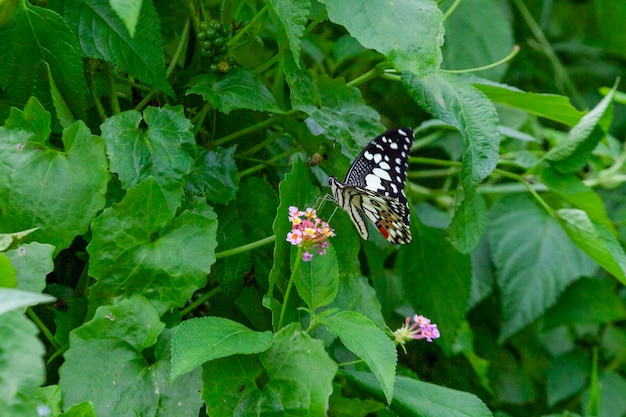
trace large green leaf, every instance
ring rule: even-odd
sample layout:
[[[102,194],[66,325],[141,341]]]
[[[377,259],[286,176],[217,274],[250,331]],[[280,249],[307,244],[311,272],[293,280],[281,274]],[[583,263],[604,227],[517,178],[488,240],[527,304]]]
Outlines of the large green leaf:
[[[363,46],[376,50],[386,56],[396,69],[402,71],[411,71],[422,75],[438,70],[442,61],[441,50],[444,34],[442,13],[434,2],[427,0],[401,0],[397,1],[377,0],[321,0],[326,6],[330,20],[345,27],[351,35],[359,41]]]
[[[83,51],[86,56],[105,60],[121,67],[131,75],[173,97],[174,93],[166,77],[166,68],[162,48],[162,41],[160,29],[160,21],[152,2],[143,1],[135,33],[132,37],[124,23],[113,9],[108,0],[91,0],[87,1],[70,0],[63,2],[63,14],[80,40]]]
[[[390,407],[397,415],[415,417],[434,416],[459,417],[492,417],[492,414],[484,403],[479,398],[472,394],[420,381],[402,376],[397,376],[394,394],[394,400]],[[348,377],[362,387],[380,397],[380,394],[375,380],[370,374],[361,372],[347,372]]]
[[[395,345],[388,335],[382,330],[378,328],[374,322],[357,312],[345,311],[328,316],[316,316],[317,320],[321,323],[333,334],[339,337],[344,346],[364,361],[369,367],[378,380],[388,403],[392,402],[397,358],[397,353]]]
[[[127,111],[109,118],[101,125],[102,135],[106,141],[107,152],[111,162],[111,171],[117,173],[124,189],[130,189],[149,176],[153,176],[166,194],[171,212],[179,207],[183,189],[184,176],[190,172],[193,165],[192,150],[195,143],[191,122],[184,117],[182,106],[172,108],[166,105],[164,108],[148,107],[143,114],[133,110]],[[142,121],[149,125],[146,131],[139,126]]]
[[[121,202],[105,210],[92,224],[93,238],[87,249],[90,255],[89,274],[98,281],[91,289],[90,297],[98,305],[117,296],[130,296],[134,294],[143,294],[154,302],[160,311],[182,306],[195,290],[206,285],[206,276],[215,260],[217,220],[202,214],[185,211],[174,219],[168,208],[166,199],[155,179],[149,177],[137,186],[129,190]]]
[[[445,231],[421,224],[415,219],[412,223],[413,235],[413,242],[404,246],[400,249],[396,263],[396,273],[401,277],[405,300],[413,307],[415,313],[426,316],[436,323],[442,335],[441,339],[437,341],[448,352],[452,352],[455,336],[465,318],[471,287],[471,264],[469,255],[458,252],[449,242]]]
[[[200,388],[199,369],[170,383],[169,333],[161,334],[165,326],[159,319],[159,313],[151,306],[149,301],[142,297],[131,297],[113,305],[98,308],[93,319],[70,333],[70,347],[65,354],[65,361],[59,371],[60,378],[59,383],[63,392],[65,410],[73,404],[88,400],[93,402],[97,415],[135,416],[139,415],[167,415],[175,407],[178,415],[192,415],[200,406],[196,393]],[[143,356],[146,348],[153,348],[152,356]]]
[[[3,207],[3,212],[0,218],[0,231],[18,231],[38,227],[36,231],[29,235],[31,239],[54,245],[56,253],[69,246],[75,237],[86,232],[96,213],[104,207],[107,184],[110,178],[102,139],[92,135],[83,122],[77,122],[63,132],[62,142],[64,149],[58,149],[49,143],[50,116],[36,99],[30,99],[23,112],[13,108],[5,127],[0,127],[0,153],[2,157],[0,164],[0,201]]]
[[[191,85],[186,94],[200,94],[218,110],[226,114],[238,109],[245,109],[278,113],[282,113],[271,93],[258,77],[246,70],[240,67],[235,67],[226,74],[216,74],[212,73],[199,75],[190,82]]]
[[[176,328],[172,341],[172,368],[170,377],[172,381],[179,376],[190,371],[205,362],[227,356],[239,354],[250,354],[263,352],[272,345],[272,332],[256,332],[251,330],[239,323],[220,317],[202,317],[184,321]]]
[[[37,336],[38,330],[36,326],[19,312],[6,312],[0,311],[0,387],[0,415],[7,416],[37,416],[35,397],[36,389],[45,382],[45,368],[43,358],[45,348]],[[0,300],[0,305],[5,304]]]
[[[4,96],[11,104],[22,108],[33,94],[40,99],[48,111],[53,111],[52,92],[53,84],[70,109],[75,119],[84,118],[86,109],[87,85],[85,80],[80,46],[74,34],[63,18],[53,11],[30,5],[28,2],[16,2],[20,5],[10,20],[0,25],[0,62],[0,85]]]
[[[493,261],[497,270],[498,284],[502,292],[502,308],[503,324],[500,338],[505,339],[532,322],[554,304],[559,296],[570,283],[583,276],[593,273],[597,266],[575,246],[555,220],[542,210],[526,195],[502,198],[492,210],[489,228],[489,237]]]
[[[427,111],[444,122],[458,129],[464,140],[463,160],[460,174],[463,198],[457,205],[457,211],[450,228],[452,242],[464,253],[470,252],[478,243],[484,231],[484,214],[478,213],[474,195],[478,184],[490,174],[496,166],[498,158],[500,134],[498,116],[492,103],[479,91],[463,80],[452,75],[439,73],[431,74],[421,77],[409,72],[403,72],[402,80],[409,94]]]

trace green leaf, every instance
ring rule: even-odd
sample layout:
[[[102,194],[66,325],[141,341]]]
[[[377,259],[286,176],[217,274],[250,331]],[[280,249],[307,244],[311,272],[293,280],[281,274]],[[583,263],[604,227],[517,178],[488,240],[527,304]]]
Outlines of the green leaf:
[[[27,237],[27,236],[38,229],[32,228],[30,229],[13,233],[0,233],[0,251],[4,251],[8,250],[11,246],[19,244],[19,241]]]
[[[514,44],[511,21],[506,14],[504,8],[499,7],[497,2],[493,0],[475,0],[471,2],[461,2],[455,5],[454,12],[448,15],[444,23],[445,25],[446,41],[442,48],[443,64],[446,69],[458,70],[468,68],[478,68],[498,61],[509,54],[513,50]],[[472,73],[482,77],[497,80],[504,74],[510,61],[502,65]],[[443,3],[442,8],[450,7],[454,3]]]
[[[525,195],[505,197],[493,207],[489,226],[489,237],[493,261],[497,271],[498,284],[502,292],[502,305],[503,325],[500,338],[504,340],[542,315],[553,304],[568,285],[582,276],[592,274],[597,266],[574,245],[556,221],[536,205],[533,200]]]
[[[53,84],[71,111],[75,119],[84,118],[86,109],[87,87],[83,71],[82,55],[78,41],[63,18],[53,11],[34,6],[20,1],[20,7],[8,22],[0,25],[0,62],[0,86],[4,96],[11,104],[20,108],[25,105],[33,94],[41,100],[48,111],[54,111],[51,85]]]
[[[317,320],[327,328],[329,332],[339,337],[346,348],[362,359],[369,367],[378,380],[388,403],[392,401],[393,397],[395,373],[397,361],[397,354],[395,345],[388,335],[380,329],[371,320],[357,312],[343,311],[330,316],[314,316]]]
[[[390,2],[385,0],[321,0],[326,6],[330,20],[345,27],[351,35],[367,48],[374,49],[386,56],[393,66],[400,71],[410,71],[423,75],[438,70],[442,61],[441,49],[444,39],[443,16],[436,3],[425,0],[403,0]]]
[[[104,152],[104,143],[99,137],[93,136],[83,122],[77,122],[63,132],[62,141],[64,149],[59,150],[48,143],[50,117],[36,99],[30,99],[23,112],[13,109],[5,127],[0,127],[0,152],[3,156],[0,166],[0,201],[3,207],[3,214],[0,218],[0,231],[16,231],[35,227],[39,228],[28,237],[34,240],[54,245],[57,253],[68,246],[76,236],[85,233],[97,212],[104,207],[106,187],[110,177]]]
[[[186,94],[200,94],[207,101],[212,104],[215,108],[223,113],[228,114],[233,110],[244,109],[277,113],[282,113],[282,111],[278,106],[275,99],[267,88],[256,75],[240,67],[235,67],[226,74],[216,74],[212,73],[199,75],[190,81],[191,85]]]
[[[286,237],[291,228],[291,224],[289,220],[289,206],[296,206],[301,209],[311,207],[320,192],[311,182],[307,169],[301,160],[296,160],[291,171],[279,184],[279,190],[280,202],[273,225],[274,233],[277,237],[274,248],[274,264],[270,273],[268,292],[264,298],[263,304],[272,311],[273,324],[277,327],[281,306],[275,296],[274,292],[276,284],[284,292],[290,273],[290,255],[292,245],[286,241]]]
[[[203,317],[183,321],[175,330],[172,341],[172,367],[170,381],[208,361],[237,354],[252,354],[266,351],[272,344],[272,332],[256,332],[234,321],[219,317]]]
[[[11,260],[3,253],[0,253],[0,287],[13,288],[17,285],[16,275],[16,271],[12,264]]]
[[[429,416],[464,417],[470,416],[475,417],[492,417],[492,414],[484,403],[479,398],[472,394],[416,380],[407,377],[397,376],[394,394],[394,400],[390,407],[397,415],[418,417]],[[362,387],[371,392],[380,396],[376,382],[370,374],[362,372],[346,372],[348,377]]]
[[[594,222],[590,219],[585,211],[574,209],[561,209],[556,212],[559,221],[565,231],[575,244],[594,260],[603,268],[610,273],[617,279],[626,285],[626,255],[621,245],[612,231],[602,224]]]
[[[112,9],[124,23],[129,33],[131,38],[135,36],[135,33],[139,19],[141,9],[143,0],[110,0],[110,5]]]
[[[400,249],[396,263],[396,274],[401,277],[404,291],[404,299],[413,307],[416,314],[424,315],[437,324],[442,336],[437,342],[448,352],[452,352],[455,335],[464,320],[471,289],[471,264],[469,255],[458,252],[448,241],[444,230],[429,227],[420,223],[414,218],[412,228],[414,232],[413,242],[404,246]]]
[[[455,212],[453,220],[450,224],[449,229],[449,238],[451,243],[462,253],[468,253],[474,250],[483,236],[487,221],[488,215],[487,207],[484,198],[479,194],[474,192],[471,199],[466,198],[462,190],[458,190],[456,198],[461,201]]]
[[[310,262],[301,262],[296,274],[295,283],[298,293],[312,311],[329,304],[334,300],[337,295],[338,287],[338,263],[336,253],[333,247],[329,246],[326,254],[322,256],[314,256]],[[293,252],[297,252],[294,247]]]
[[[290,88],[292,105],[294,109],[305,112],[318,124],[327,131],[327,136],[338,139],[356,156],[366,144],[385,130],[384,126],[380,122],[380,116],[376,110],[366,105],[358,88],[346,86],[344,79],[333,79],[325,75],[314,79],[311,73],[303,70],[297,69],[292,61],[285,60],[283,64],[286,75],[286,80]]]
[[[582,325],[618,322],[626,319],[626,308],[623,301],[615,291],[614,282],[609,279],[583,278],[570,285],[555,304],[545,315],[545,329],[548,330],[564,325],[568,326],[578,324]]]
[[[485,94],[492,101],[525,111],[532,114],[571,126],[577,124],[585,113],[576,109],[571,103],[568,97],[559,95],[527,92],[518,89],[507,85],[492,83],[487,84],[482,80],[476,80],[472,79],[473,86]]]
[[[53,246],[36,242],[26,244],[20,245],[17,249],[9,250],[5,254],[10,260],[17,273],[17,284],[16,289],[35,292],[42,292],[46,286],[46,276],[55,269],[52,258],[54,250]]]
[[[128,297],[134,294],[143,294],[152,300],[160,311],[182,306],[191,296],[195,290],[206,285],[206,276],[215,260],[217,220],[201,214],[185,211],[173,220],[167,205],[167,201],[155,179],[150,177],[128,191],[121,202],[105,210],[92,224],[93,238],[87,249],[90,256],[89,274],[98,281],[91,289],[90,296],[98,305],[114,297],[121,295]]]
[[[479,91],[457,77],[447,74],[430,74],[421,78],[411,72],[403,72],[402,77],[403,84],[413,99],[431,114],[446,123],[457,128],[463,137],[464,141],[463,161],[460,174],[464,200],[457,203],[458,220],[456,214],[452,221],[451,229],[454,233],[454,241],[462,252],[468,253],[477,245],[484,231],[483,216],[472,207],[476,188],[493,170],[497,165],[500,137],[498,116],[492,103]],[[474,223],[468,224],[469,219]]]
[[[20,313],[16,312],[6,312],[5,301],[0,299],[0,358],[0,411],[0,415],[7,416],[36,416],[37,412],[35,399],[36,389],[45,382],[45,367],[43,359],[45,349],[38,337],[38,329],[34,324]],[[0,288],[0,298],[4,298],[2,293],[9,290]]]
[[[578,171],[586,165],[589,157],[605,134],[601,126],[602,119],[611,115],[611,103],[617,86],[617,82],[612,90],[588,113],[572,128],[565,139],[559,142],[551,149],[546,153],[545,158],[549,161],[551,161],[554,168],[563,173],[573,173]]]
[[[195,158],[195,165],[191,172],[186,178],[186,182],[185,186],[187,191],[198,194],[205,194],[208,200],[216,203],[227,204],[230,200],[234,199],[238,189],[239,181],[239,177],[234,157],[236,146],[225,148],[217,147],[213,150],[198,148]]]
[[[128,190],[150,176],[155,178],[167,196],[169,209],[173,212],[180,206],[184,176],[191,171],[193,164],[191,153],[195,145],[192,123],[184,115],[182,106],[172,107],[167,106],[163,108],[149,107],[144,110],[143,120],[148,126],[147,130],[141,129],[142,115],[134,110],[127,111],[109,118],[101,125],[102,135],[106,141],[107,153],[110,159],[111,171],[117,173],[124,189]]]
[[[101,59],[112,63],[122,68],[132,76],[151,86],[169,95],[174,96],[173,90],[166,77],[166,68],[162,48],[161,27],[159,17],[152,3],[148,1],[143,1],[135,33],[131,35],[125,24],[111,6],[108,0],[91,0],[87,1],[69,0],[63,3],[63,15],[80,39],[83,52],[87,57]]]
[[[579,393],[585,386],[590,375],[591,364],[590,359],[583,351],[577,349],[555,358],[546,372],[546,388],[548,404],[551,407],[562,401]]]
[[[329,398],[333,390],[332,382],[337,372],[337,365],[328,355],[321,340],[312,339],[307,333],[302,330],[299,324],[294,323],[285,327],[275,334],[271,348],[260,355],[261,361],[271,381],[283,381],[287,384],[284,390],[294,396],[293,388],[302,387],[298,390],[310,396],[310,403],[306,408],[299,410],[293,414],[302,415],[321,416],[326,414],[329,402]],[[266,398],[271,395],[271,391],[266,389],[264,394]]]
[[[42,303],[54,302],[56,298],[46,294],[42,294],[10,288],[0,288],[0,315],[10,311]]]
[[[70,347],[65,354],[65,361],[59,370],[60,379],[59,384],[63,392],[65,409],[70,405],[89,400],[93,403],[97,415],[135,416],[139,415],[166,415],[175,407],[179,415],[190,415],[197,412],[200,404],[194,392],[200,390],[199,371],[184,376],[170,384],[169,331],[162,332],[165,326],[159,319],[159,313],[151,306],[149,301],[142,297],[131,297],[113,305],[98,308],[93,319],[70,333]],[[149,348],[150,352],[144,357],[144,351]]]
[[[300,67],[301,39],[304,33],[305,26],[307,22],[311,5],[310,0],[268,0],[267,3],[272,20],[277,29],[277,37],[282,50],[289,50],[297,66]]]

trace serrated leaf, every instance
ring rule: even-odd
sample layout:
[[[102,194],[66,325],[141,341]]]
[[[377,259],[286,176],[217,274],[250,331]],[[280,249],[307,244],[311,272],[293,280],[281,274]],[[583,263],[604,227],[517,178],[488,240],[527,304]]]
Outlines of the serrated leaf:
[[[292,60],[284,59],[283,64],[287,82],[290,88],[291,98],[293,108],[307,113],[316,123],[326,130],[328,136],[342,141],[354,155],[358,154],[366,144],[386,129],[380,122],[380,115],[371,107],[366,105],[358,88],[346,86],[344,79],[333,79],[325,75],[314,79],[311,73],[297,68]]]
[[[402,376],[397,376],[394,394],[394,400],[390,407],[397,415],[421,417],[426,416],[471,417],[492,417],[492,414],[484,403],[479,398],[472,394],[412,379]],[[374,379],[371,374],[360,372],[351,372],[345,372],[349,378],[367,390],[380,396]]]
[[[4,94],[11,104],[22,108],[33,94],[39,97],[48,111],[54,111],[50,80],[53,82],[75,119],[85,117],[87,86],[84,76],[81,50],[74,34],[62,17],[50,10],[19,2],[20,7],[7,23],[0,25],[0,42],[3,46],[0,51],[0,85]]]
[[[469,255],[458,252],[448,241],[444,230],[429,227],[419,223],[415,218],[411,223],[414,231],[414,237],[411,243],[402,247],[398,254],[395,271],[397,275],[401,277],[404,291],[404,299],[415,309],[414,313],[425,315],[438,325],[442,338],[436,342],[441,345],[445,351],[451,352],[454,341],[454,336],[464,320],[471,288],[471,264]]]
[[[502,306],[503,324],[500,337],[502,341],[507,338],[542,315],[553,304],[568,285],[582,276],[590,274],[596,269],[596,265],[574,245],[556,221],[536,205],[533,200],[525,195],[503,198],[492,209],[489,228],[489,238],[493,261],[497,271],[498,284],[502,292]]]
[[[271,381],[283,381],[294,388],[286,391],[293,393],[295,388],[301,387],[299,391],[308,394],[310,404],[303,409],[291,411],[298,415],[305,414],[323,416],[328,409],[329,398],[333,390],[332,382],[337,372],[337,365],[328,355],[324,347],[323,341],[314,339],[301,329],[300,324],[294,323],[285,327],[275,334],[271,348],[260,355],[260,359]],[[270,411],[278,412],[281,408],[280,403],[278,408]],[[266,396],[272,395],[269,391]]]
[[[143,1],[144,0],[110,0],[110,6],[117,15],[124,23],[129,33],[131,38],[134,37]]]
[[[205,362],[224,357],[239,354],[252,354],[266,351],[272,345],[272,332],[256,332],[234,321],[219,317],[202,317],[183,321],[176,329],[172,341],[172,366],[170,380],[171,382],[179,376],[190,371]]]
[[[10,311],[43,303],[52,302],[56,298],[49,295],[9,288],[0,288],[0,315]]]
[[[216,203],[227,204],[230,200],[234,199],[238,189],[239,181],[239,176],[234,157],[236,146],[225,148],[217,147],[213,150],[198,148],[195,158],[195,165],[191,172],[186,178],[185,188],[190,192],[198,194],[205,194],[207,199]]]
[[[310,0],[268,0],[269,12],[274,24],[277,28],[277,36],[279,43],[283,45],[280,49],[290,51],[298,67],[300,67],[301,40],[309,15],[311,4]]]
[[[267,88],[256,75],[240,67],[235,67],[226,74],[216,74],[212,73],[199,75],[190,82],[191,85],[186,94],[200,94],[203,98],[214,106],[218,110],[226,114],[238,109],[245,109],[278,113],[282,113],[282,111],[278,106],[275,99]]]
[[[603,268],[610,273],[617,279],[626,285],[626,255],[621,245],[611,230],[599,223],[595,223],[590,219],[585,211],[576,209],[561,209],[556,212],[559,221],[565,231],[575,244],[594,260]]]
[[[545,158],[550,161],[557,170],[563,173],[572,173],[581,169],[585,166],[590,155],[600,141],[604,136],[604,132],[600,125],[603,118],[611,112],[611,104],[615,90],[617,89],[617,82],[612,90],[588,113],[572,128],[565,139],[559,142],[551,149],[546,153]]]
[[[63,132],[62,140],[64,149],[60,150],[49,144],[48,139],[50,116],[34,97],[25,107],[24,112],[13,109],[5,127],[0,127],[0,152],[3,156],[0,166],[0,201],[3,207],[3,214],[0,218],[0,231],[15,231],[38,227],[28,238],[54,245],[57,253],[68,246],[76,236],[85,233],[96,214],[105,204],[105,193],[110,177],[104,152],[104,142],[98,136],[93,136],[83,122],[77,122]]]
[[[20,313],[16,312],[6,312],[4,300],[0,300],[0,351],[0,406],[0,414],[7,416],[37,416],[35,397],[37,387],[43,384],[45,380],[45,367],[43,359],[45,349],[38,337],[38,329],[34,324]],[[0,293],[8,290],[0,288]]]
[[[101,125],[102,136],[106,141],[107,153],[110,159],[111,171],[117,173],[124,189],[128,190],[150,176],[155,178],[167,196],[169,209],[173,212],[180,206],[180,201],[183,191],[184,176],[190,172],[193,165],[192,150],[195,145],[192,123],[184,117],[182,106],[173,107],[165,106],[165,108],[147,107],[143,114],[133,110],[124,112],[109,118]],[[142,120],[149,126],[145,132],[140,126]]]
[[[165,325],[159,319],[159,314],[144,297],[131,297],[113,305],[98,308],[93,319],[70,333],[70,347],[64,354],[65,361],[59,370],[59,382],[66,406],[90,400],[94,405],[97,415],[133,416],[139,415],[157,415],[170,413],[174,405],[181,415],[190,415],[198,410],[199,402],[191,393],[200,389],[198,370],[169,384],[169,331],[164,329]],[[153,351],[150,356],[144,356],[143,351],[149,347]]]
[[[397,353],[396,348],[392,340],[368,318],[356,312],[343,311],[329,316],[316,316],[317,320],[327,328],[329,332],[339,337],[346,348],[362,359],[369,367],[378,380],[388,403],[392,403],[394,387],[395,373],[397,361]]]
[[[525,92],[514,87],[503,84],[490,83],[488,84],[481,80],[471,80],[473,86],[484,93],[492,101],[525,111],[532,114],[571,126],[577,124],[581,119],[585,113],[575,108],[571,103],[569,97],[552,94]]]
[[[455,5],[454,12],[446,16],[445,24],[446,41],[442,47],[444,68],[455,70],[466,68],[478,68],[495,62],[510,53],[514,46],[512,24],[505,12],[494,0],[474,0],[470,2],[461,2]],[[502,65],[473,73],[478,76],[495,80],[499,79],[507,69],[509,62]],[[442,5],[444,12],[453,4],[444,3]]]
[[[326,6],[330,20],[345,27],[351,35],[367,48],[374,49],[386,56],[395,68],[400,71],[412,71],[421,75],[438,70],[442,61],[441,46],[444,40],[443,14],[434,2],[423,0],[403,0],[390,2],[385,0],[321,0]]]
[[[195,290],[206,285],[206,276],[215,260],[217,220],[200,214],[184,211],[174,219],[167,206],[166,199],[155,179],[151,177],[128,191],[121,202],[105,210],[92,224],[93,238],[87,249],[90,256],[89,274],[98,281],[91,289],[90,296],[97,305],[119,295],[128,297],[134,294],[143,294],[152,300],[160,311],[182,306]]]
[[[277,237],[274,248],[274,264],[270,274],[268,291],[263,301],[264,306],[270,309],[273,315],[273,325],[277,327],[281,308],[280,302],[275,297],[274,291],[276,284],[283,292],[290,275],[290,255],[292,245],[286,241],[287,234],[291,229],[291,224],[289,220],[289,207],[293,205],[301,209],[311,206],[319,195],[319,190],[313,186],[306,168],[302,161],[296,160],[293,165],[292,170],[279,184],[279,190],[280,202],[273,225],[274,233]]]
[[[21,245],[16,249],[10,250],[6,252],[6,256],[9,258],[17,273],[17,285],[15,288],[26,291],[39,292],[43,292],[46,286],[46,276],[54,270],[53,257],[54,247],[50,245],[34,242]]]
[[[162,48],[161,27],[159,17],[151,1],[143,1],[135,33],[132,37],[125,24],[111,6],[108,0],[91,0],[87,1],[69,0],[64,2],[64,16],[81,41],[81,46],[86,57],[102,59],[118,65],[131,75],[169,95],[174,96],[173,90],[166,77],[166,68]]]
[[[334,249],[331,245],[327,250],[326,254],[322,256],[314,256],[310,262],[301,262],[295,278],[295,283],[298,293],[312,311],[329,304],[334,300],[337,295],[338,289],[338,278],[339,278],[337,257]]]
[[[413,99],[431,114],[446,123],[457,128],[463,137],[464,141],[463,157],[460,175],[464,200],[456,205],[461,212],[458,219],[455,214],[451,228],[455,233],[455,242],[460,244],[459,249],[467,254],[477,245],[484,231],[484,224],[481,224],[481,216],[472,215],[470,204],[474,202],[474,196],[477,185],[488,176],[497,165],[500,137],[498,116],[492,103],[479,91],[464,81],[452,75],[440,73],[427,75],[421,78],[411,72],[403,72],[402,77],[403,84]],[[466,222],[471,219],[475,220],[471,225]],[[467,236],[463,236],[463,230],[467,230]],[[461,222],[456,226],[454,222]]]

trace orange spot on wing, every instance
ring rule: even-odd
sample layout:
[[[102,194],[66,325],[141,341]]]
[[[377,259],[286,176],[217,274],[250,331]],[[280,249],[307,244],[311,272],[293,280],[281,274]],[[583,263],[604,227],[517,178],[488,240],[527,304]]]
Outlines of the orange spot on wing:
[[[379,231],[384,238],[387,239],[389,238],[389,232],[386,227],[379,223],[377,226]]]

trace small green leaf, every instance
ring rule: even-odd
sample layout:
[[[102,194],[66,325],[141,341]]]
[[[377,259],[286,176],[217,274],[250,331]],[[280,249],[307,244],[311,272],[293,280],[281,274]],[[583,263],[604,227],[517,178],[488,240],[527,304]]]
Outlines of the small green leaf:
[[[51,295],[37,293],[10,288],[0,288],[0,315],[10,311],[43,303],[55,301],[55,297],[49,296]]]
[[[603,268],[610,273],[617,279],[626,285],[626,255],[621,245],[611,230],[602,224],[593,222],[588,216],[586,212],[578,209],[561,209],[556,212],[560,223],[565,231],[575,244],[594,260]]]
[[[298,293],[312,311],[330,304],[337,297],[339,275],[337,257],[334,249],[331,245],[327,250],[326,254],[322,256],[314,256],[310,262],[301,262],[296,275],[295,283]],[[293,252],[297,252],[294,247]]]
[[[186,178],[186,189],[190,192],[198,194],[205,194],[208,200],[216,203],[227,204],[230,200],[234,199],[238,189],[239,181],[239,177],[234,157],[236,146],[232,146],[228,148],[217,147],[213,150],[198,148],[195,158],[195,165],[191,172]]]
[[[76,236],[85,233],[95,216],[105,205],[105,194],[110,175],[108,171],[103,141],[98,136],[93,136],[83,122],[79,121],[63,131],[62,139],[64,150],[57,149],[48,142],[50,116],[34,97],[26,106],[23,112],[13,109],[5,127],[0,127],[0,152],[2,159],[0,166],[0,201],[3,207],[3,212],[0,218],[0,231],[15,231],[38,227],[28,238],[54,245],[57,253],[68,246]]]
[[[195,143],[192,124],[184,115],[182,106],[174,107],[165,106],[164,108],[149,107],[144,110],[143,119],[148,126],[145,131],[139,126],[142,121],[142,114],[133,110],[127,111],[109,118],[101,125],[102,135],[106,142],[107,153],[110,159],[111,171],[117,173],[124,189],[128,190],[150,176],[154,177],[166,193],[169,208],[173,213],[180,205],[184,176],[191,171],[193,164],[191,153]]]
[[[38,337],[38,328],[20,312],[7,312],[5,292],[11,291],[16,295],[21,292],[14,290],[8,290],[0,288],[0,387],[0,413],[4,416],[37,416],[35,397],[37,388],[45,382],[45,367],[43,359],[45,349]],[[36,295],[43,298],[43,295]]]
[[[371,320],[359,313],[355,312],[344,311],[330,316],[316,316],[317,320],[321,323],[333,334],[339,337],[346,348],[362,359],[369,367],[378,380],[388,403],[392,402],[393,396],[395,373],[397,361],[397,353],[395,345],[388,335],[380,329]]]
[[[12,264],[11,260],[4,253],[0,253],[0,287],[10,288],[14,288],[17,284],[16,275],[16,271]]]
[[[518,89],[507,85],[493,83],[485,84],[484,81],[471,79],[473,86],[484,93],[490,100],[499,103],[528,112],[535,115],[571,126],[577,124],[585,114],[577,109],[571,104],[569,97],[559,95],[527,92]]]
[[[589,157],[597,145],[604,136],[604,131],[601,126],[603,119],[609,116],[611,111],[611,104],[615,90],[617,89],[617,82],[610,93],[606,96],[570,130],[566,139],[559,142],[545,155],[546,159],[552,162],[553,166],[559,171],[563,173],[573,173],[578,171],[586,165]]]
[[[289,50],[299,68],[301,45],[301,41],[309,15],[311,4],[310,0],[268,0],[267,3],[269,7],[269,13],[278,32],[278,41],[282,46],[281,50]]]
[[[484,234],[488,216],[488,210],[484,199],[479,193],[473,193],[473,198],[469,199],[464,196],[462,191],[458,189],[457,196],[457,200],[461,200],[460,205],[456,209],[453,220],[449,227],[450,241],[461,253],[469,253],[475,249]]]
[[[271,93],[258,77],[250,72],[240,67],[235,67],[226,74],[203,74],[196,77],[190,82],[191,86],[187,91],[187,94],[200,94],[203,98],[214,106],[218,110],[226,114],[238,109],[245,109],[278,113],[282,113]]]
[[[441,46],[444,40],[443,15],[437,4],[426,0],[403,0],[390,2],[385,0],[321,0],[326,6],[330,20],[345,27],[351,35],[367,48],[374,49],[386,56],[395,68],[400,71],[412,71],[421,75],[438,70],[442,61]]]
[[[424,315],[437,324],[442,336],[438,341],[446,351],[451,352],[456,333],[464,320],[471,287],[471,269],[470,256],[457,251],[447,239],[446,233],[443,229],[432,228],[420,223],[415,217],[412,222],[413,236],[413,242],[404,246],[399,250],[395,271],[397,275],[401,277],[404,291],[404,298],[414,309],[414,313]]]
[[[109,0],[91,0],[86,2],[73,0],[64,2],[64,16],[81,40],[81,45],[84,53],[87,57],[101,59],[119,66],[131,75],[169,95],[174,97],[174,92],[166,77],[166,67],[162,50],[161,27],[159,17],[153,4],[143,0],[135,33],[131,34],[124,22],[118,15],[111,6]],[[127,15],[127,21],[131,22],[133,18]]]
[[[272,344],[272,332],[256,332],[234,321],[218,317],[203,317],[183,321],[176,329],[172,341],[172,365],[170,381],[208,361],[238,354],[252,354],[266,351]]]
[[[461,417],[492,417],[492,414],[484,403],[479,398],[472,394],[408,378],[409,377],[397,376],[394,394],[394,400],[389,407],[398,415],[413,417],[434,416]],[[367,390],[380,396],[375,380],[370,374],[362,372],[345,372],[349,378]]]
[[[502,292],[502,303],[503,325],[500,338],[504,340],[542,315],[554,303],[569,284],[582,276],[592,274],[597,267],[581,250],[576,247],[561,228],[559,223],[542,210],[526,195],[502,198],[492,209],[489,227],[489,238],[493,262],[497,270],[498,284]]]
[[[118,295],[144,294],[153,301],[161,312],[173,307],[180,307],[190,298],[194,291],[206,285],[206,276],[210,271],[215,259],[217,220],[201,214],[185,211],[173,220],[164,195],[154,178],[150,177],[137,186],[129,190],[122,201],[105,210],[92,224],[93,238],[87,248],[90,257],[89,274],[98,281],[91,289],[90,296],[97,306]]]

